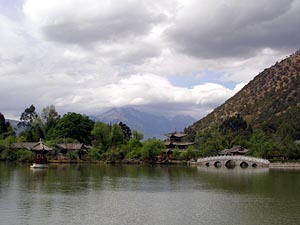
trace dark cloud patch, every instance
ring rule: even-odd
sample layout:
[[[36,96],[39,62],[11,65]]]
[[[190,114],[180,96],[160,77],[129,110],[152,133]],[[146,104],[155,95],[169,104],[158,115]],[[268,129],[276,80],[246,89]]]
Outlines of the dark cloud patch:
[[[117,53],[115,52],[109,56],[112,60],[110,61],[114,64],[121,64],[125,63],[126,64],[135,65],[142,64],[146,59],[154,57],[160,55],[161,51],[158,44],[142,42],[138,42],[133,45],[130,45],[133,43],[129,43],[125,49],[126,50],[121,50]]]
[[[253,1],[249,2],[231,1],[218,5],[214,0],[211,6],[205,6],[203,1],[195,2],[194,9],[200,9],[199,13],[191,12],[191,16],[187,15],[179,16],[178,20],[166,33],[172,44],[178,50],[186,54],[198,57],[205,58],[240,57],[249,57],[256,54],[265,48],[270,48],[276,50],[289,50],[294,51],[300,48],[300,33],[297,27],[300,27],[300,5],[299,1],[277,1]],[[205,11],[206,9],[211,11]]]

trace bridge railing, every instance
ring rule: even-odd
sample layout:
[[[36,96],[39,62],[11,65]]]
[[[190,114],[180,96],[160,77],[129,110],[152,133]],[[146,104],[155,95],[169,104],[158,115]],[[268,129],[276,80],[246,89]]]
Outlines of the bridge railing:
[[[268,160],[260,158],[249,156],[234,156],[227,155],[223,156],[213,156],[202,158],[198,158],[197,162],[201,163],[202,162],[216,161],[231,160],[236,160],[252,162],[264,164],[269,164],[270,162]]]

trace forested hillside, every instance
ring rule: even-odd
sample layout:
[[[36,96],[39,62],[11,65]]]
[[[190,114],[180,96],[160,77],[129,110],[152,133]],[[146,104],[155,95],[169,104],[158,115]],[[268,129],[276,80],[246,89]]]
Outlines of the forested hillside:
[[[294,158],[299,158],[299,151],[295,141],[300,139],[300,51],[297,52],[260,73],[241,90],[235,95],[202,119],[186,129],[199,143],[202,141],[200,148],[205,148],[205,154],[212,154],[212,151],[216,151],[225,147],[230,147],[235,144],[241,144],[252,149],[251,154],[261,155],[266,157],[275,156]],[[242,119],[247,125],[247,129],[241,129],[233,126],[232,122]],[[215,137],[209,141],[214,142],[215,147],[206,148],[208,145],[208,137]],[[226,125],[230,127],[230,134],[231,138],[228,138],[228,129],[220,129]],[[199,137],[204,133],[209,136],[205,139]],[[267,143],[270,144],[266,147],[260,147]],[[223,137],[228,143],[222,143]],[[216,132],[220,138],[215,138]]]

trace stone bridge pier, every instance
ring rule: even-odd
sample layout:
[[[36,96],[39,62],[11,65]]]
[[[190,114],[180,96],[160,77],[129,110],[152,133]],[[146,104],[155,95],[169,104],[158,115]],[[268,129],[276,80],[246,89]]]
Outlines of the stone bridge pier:
[[[221,168],[221,167],[232,168],[239,167],[244,168],[253,167],[251,168],[262,167],[268,167],[270,162],[268,160],[254,157],[244,156],[236,156],[230,155],[232,156],[214,156],[210,157],[200,158],[196,161],[198,166],[203,166]]]

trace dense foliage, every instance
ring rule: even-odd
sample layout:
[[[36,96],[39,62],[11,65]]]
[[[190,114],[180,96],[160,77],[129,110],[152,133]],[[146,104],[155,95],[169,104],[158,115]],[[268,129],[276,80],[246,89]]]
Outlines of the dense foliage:
[[[72,112],[66,113],[61,117],[56,111],[53,105],[45,107],[40,114],[35,111],[34,104],[25,109],[21,116],[19,126],[23,128],[17,139],[8,131],[13,130],[5,120],[4,116],[0,113],[0,160],[11,161],[32,161],[34,157],[33,153],[25,149],[16,150],[11,145],[16,142],[37,142],[41,138],[49,145],[53,147],[59,143],[82,143],[92,147],[86,152],[81,151],[70,151],[63,157],[69,160],[100,160],[113,162],[126,159],[141,160],[152,162],[158,160],[159,156],[164,152],[164,144],[159,140],[153,139],[142,142],[143,134],[130,129],[125,123],[113,124],[107,124],[90,120],[87,116]],[[52,153],[49,157],[55,158],[55,153]]]
[[[266,158],[273,160],[278,160],[287,159],[296,160],[300,159],[300,146],[297,140],[299,132],[299,127],[297,123],[286,123],[282,124],[278,127],[272,126],[272,124],[265,125],[263,129],[258,128],[252,129],[242,117],[238,113],[238,115],[225,119],[222,123],[200,131],[193,133],[188,129],[186,131],[190,133],[194,138],[195,144],[195,148],[199,150],[201,156],[217,155],[221,150],[230,148],[236,145],[240,145],[250,150],[247,154],[254,156]]]
[[[93,141],[93,148],[89,152],[89,156],[94,159],[99,160],[104,160],[113,161],[127,159],[154,161],[161,155],[164,148],[163,144],[160,140],[153,139],[141,142],[143,135],[136,131],[132,131],[132,135],[129,127],[123,123],[118,124],[110,125],[100,122],[96,122],[92,131]],[[124,133],[124,129],[126,130]],[[128,135],[130,132],[130,136]]]
[[[6,121],[4,116],[0,111],[0,140],[10,136],[15,136],[15,131],[14,133],[13,129],[8,121]]]
[[[17,138],[12,128],[9,123],[5,121],[4,115],[0,113],[0,160],[13,161],[32,161],[34,155],[29,150],[21,149],[17,150],[12,148],[12,144],[16,142],[37,142],[41,137],[49,145],[53,147],[59,143],[82,143],[90,147],[87,152],[81,151],[69,152],[64,156],[70,160],[100,160],[113,162],[123,160],[140,160],[152,162],[165,158],[165,148],[161,140],[153,139],[142,141],[143,134],[129,128],[125,123],[113,124],[107,124],[90,120],[87,116],[72,112],[67,113],[61,117],[56,111],[54,106],[48,106],[42,110],[41,114],[35,113],[35,107],[32,105],[22,112],[20,125],[24,128]],[[195,145],[189,148],[185,151],[174,150],[172,159],[187,160],[201,156],[217,155],[222,150],[230,148],[235,145],[239,145],[250,150],[248,154],[254,156],[262,157],[270,159],[289,159],[296,160],[300,159],[300,147],[299,143],[300,131],[300,117],[297,113],[289,116],[297,119],[292,123],[286,120],[285,123],[277,124],[267,122],[258,128],[254,128],[239,114],[225,118],[222,122],[217,123],[206,129],[198,130],[187,128],[185,132],[189,134],[185,141],[194,141]],[[51,155],[55,158],[55,153]]]
[[[93,128],[93,121],[91,120],[86,116],[76,113],[66,113],[61,119],[57,120],[56,125],[52,128],[50,138],[71,138],[77,140],[82,143],[89,144],[91,141],[91,136],[90,134]]]

